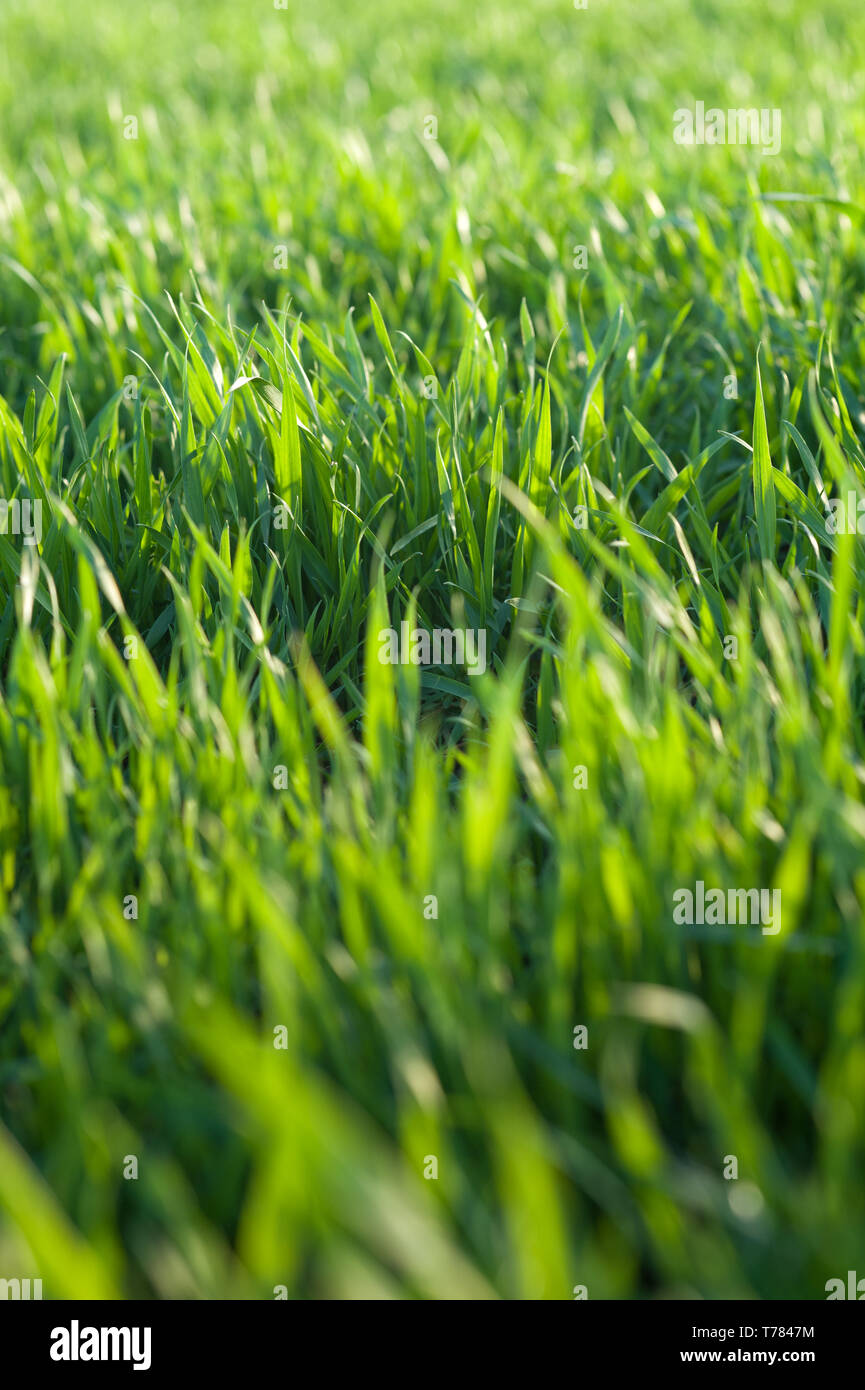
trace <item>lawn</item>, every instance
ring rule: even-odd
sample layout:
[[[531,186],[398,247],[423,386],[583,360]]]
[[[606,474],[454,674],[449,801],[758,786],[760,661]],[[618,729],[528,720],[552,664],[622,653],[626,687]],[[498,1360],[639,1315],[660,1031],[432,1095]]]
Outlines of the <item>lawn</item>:
[[[45,1298],[824,1299],[827,1280],[865,1269],[865,598],[865,17],[855,0],[683,1],[344,1],[119,5],[103,0],[4,0],[0,14],[0,1278],[42,1277]],[[678,139],[686,119],[748,108],[775,117],[746,140]]]

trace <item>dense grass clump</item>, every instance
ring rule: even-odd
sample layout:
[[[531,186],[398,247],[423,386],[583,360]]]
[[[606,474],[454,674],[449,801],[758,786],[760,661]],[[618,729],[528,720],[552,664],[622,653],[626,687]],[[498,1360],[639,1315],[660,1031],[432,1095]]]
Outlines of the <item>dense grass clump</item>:
[[[437,2],[195,3],[119,8],[105,0],[5,0],[0,27],[0,593],[0,1274],[42,1276],[47,1297],[158,1298],[447,1297],[698,1297],[824,1298],[825,1281],[863,1264],[865,1230],[865,787],[864,537],[833,522],[833,499],[865,498],[865,24],[853,0],[704,3]],[[696,103],[781,111],[782,149],[674,143],[673,112]],[[380,632],[403,625],[485,632],[487,668],[382,663]],[[675,894],[697,885],[780,893],[779,929],[674,919]],[[40,516],[35,544],[12,522]]]

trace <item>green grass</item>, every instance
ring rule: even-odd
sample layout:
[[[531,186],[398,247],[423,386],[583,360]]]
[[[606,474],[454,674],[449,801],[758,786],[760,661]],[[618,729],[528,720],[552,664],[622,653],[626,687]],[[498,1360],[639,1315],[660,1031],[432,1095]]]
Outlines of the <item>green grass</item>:
[[[43,1277],[46,1297],[271,1298],[278,1284],[292,1297],[554,1298],[723,1297],[824,1298],[824,1284],[865,1260],[865,939],[864,539],[828,530],[826,499],[865,492],[865,103],[865,23],[853,1],[637,5],[562,0],[300,5],[41,3],[5,0],[0,33],[0,498],[42,500],[42,542],[0,534],[0,1277]],[[674,144],[673,111],[695,103],[782,109],[782,151]],[[411,626],[486,628],[488,673],[379,664],[379,630]],[[673,923],[673,892],[701,880],[711,887],[781,889],[782,930]]]

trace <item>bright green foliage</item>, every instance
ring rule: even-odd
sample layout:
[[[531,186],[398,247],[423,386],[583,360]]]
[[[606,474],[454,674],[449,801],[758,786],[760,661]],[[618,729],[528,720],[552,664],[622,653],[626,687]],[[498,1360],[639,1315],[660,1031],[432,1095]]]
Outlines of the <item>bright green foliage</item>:
[[[828,529],[826,499],[864,493],[865,24],[855,3],[662,4],[410,0],[159,4],[3,0],[0,35],[0,498],[42,501],[41,543],[0,533],[0,1274],[41,1274],[47,1297],[293,1297],[566,1298],[582,1283],[590,1296],[823,1297],[824,1282],[865,1260],[865,791],[864,538]],[[782,109],[782,150],[674,144],[673,110],[696,102]],[[381,664],[378,632],[409,626],[486,628],[488,673]],[[673,891],[706,886],[781,889],[782,929],[674,924]]]

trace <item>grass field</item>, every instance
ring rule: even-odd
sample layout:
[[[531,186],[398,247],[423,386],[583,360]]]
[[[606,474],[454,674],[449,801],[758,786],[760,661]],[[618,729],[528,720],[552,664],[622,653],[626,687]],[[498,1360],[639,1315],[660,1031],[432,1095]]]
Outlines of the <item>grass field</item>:
[[[865,1267],[865,614],[863,537],[833,522],[832,500],[865,497],[865,17],[854,0],[661,3],[360,0],[119,5],[103,0],[3,0],[0,16],[0,881],[0,1278],[42,1277],[45,1298],[574,1298],[825,1298],[825,1281]],[[779,153],[754,143],[677,144],[673,114],[697,104],[781,112]],[[381,661],[381,632],[401,627],[484,633],[486,669]],[[757,888],[781,905],[772,925],[676,920],[675,895],[700,883],[726,893]]]

